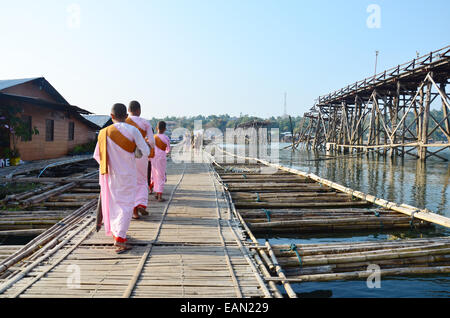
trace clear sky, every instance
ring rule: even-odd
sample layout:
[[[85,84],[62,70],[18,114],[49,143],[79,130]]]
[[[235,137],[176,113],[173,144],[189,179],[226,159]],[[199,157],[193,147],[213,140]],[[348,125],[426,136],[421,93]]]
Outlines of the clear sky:
[[[143,116],[152,117],[171,115],[250,114],[264,117],[283,115],[284,92],[288,92],[288,114],[301,115],[311,107],[317,97],[374,74],[375,50],[380,50],[378,70],[389,68],[414,58],[418,50],[421,55],[450,44],[450,1],[446,0],[327,0],[304,1],[298,0],[104,0],[44,0],[40,1],[0,0],[0,79],[25,78],[43,76],[71,103],[99,114],[106,114],[114,102],[126,103],[136,98],[143,106]],[[378,4],[380,10],[380,28],[368,28],[367,20],[374,12],[366,12],[370,4]]]

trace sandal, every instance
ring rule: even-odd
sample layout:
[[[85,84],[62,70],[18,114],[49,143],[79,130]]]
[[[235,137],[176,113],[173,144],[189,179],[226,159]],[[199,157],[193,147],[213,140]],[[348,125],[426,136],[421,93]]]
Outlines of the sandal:
[[[146,209],[142,207],[138,207],[140,208],[137,208],[137,213],[142,215],[143,216],[148,216],[149,214],[146,210]]]
[[[121,243],[117,242],[113,245],[118,248],[115,251],[116,254],[123,254],[123,253],[132,249],[132,247],[124,243]]]

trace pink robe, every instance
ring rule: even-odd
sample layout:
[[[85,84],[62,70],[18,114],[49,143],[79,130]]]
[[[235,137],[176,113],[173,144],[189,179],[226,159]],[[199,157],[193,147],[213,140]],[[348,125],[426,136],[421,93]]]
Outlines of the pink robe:
[[[137,188],[136,175],[137,175],[135,154],[124,150],[107,136],[107,148],[108,174],[100,175],[101,196],[103,220],[105,228],[106,235],[112,235],[116,238],[126,239],[126,235],[131,221],[132,215],[134,209],[136,188]],[[125,123],[117,123],[113,125],[128,139],[135,142],[137,146],[142,152],[145,158],[148,156],[150,151],[148,146],[138,129]],[[98,142],[94,154],[95,160],[100,164],[100,156]]]
[[[137,177],[137,187],[135,197],[135,207],[143,206],[145,209],[148,205],[149,188],[148,185],[148,156],[143,156],[142,158],[136,159]],[[134,116],[129,117],[143,130],[147,132],[147,137],[151,147],[155,147],[154,135],[151,124],[146,120],[142,118]]]
[[[166,151],[162,150],[155,146],[155,157],[151,159],[152,170],[151,175],[152,173],[152,182],[154,185],[154,191],[157,193],[163,193],[166,180],[166,175],[167,155],[170,151],[170,140],[166,135],[162,134],[158,134],[158,136],[167,146]]]

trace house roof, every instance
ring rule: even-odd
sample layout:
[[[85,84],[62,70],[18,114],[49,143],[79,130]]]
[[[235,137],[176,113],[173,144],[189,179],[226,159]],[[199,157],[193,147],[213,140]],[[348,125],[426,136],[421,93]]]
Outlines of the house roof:
[[[0,80],[0,91],[12,87],[23,84],[29,82],[35,82],[35,84],[39,86],[39,88],[43,90],[53,97],[57,103],[65,104],[70,105],[59,92],[43,77],[36,77],[34,78],[18,79],[4,80]]]
[[[101,128],[103,128],[107,125],[109,121],[112,121],[110,115],[83,115],[85,114],[81,115],[86,119],[92,122]]]
[[[20,79],[4,80],[0,80],[0,91],[5,89],[8,88],[22,84],[28,82],[38,79],[39,78],[28,78],[26,79]]]
[[[13,101],[27,103],[59,111],[65,111],[71,113],[76,118],[88,126],[96,130],[100,129],[101,127],[89,120],[88,120],[81,115],[83,114],[87,115],[92,113],[79,107],[64,103],[54,103],[37,98],[16,95],[3,93],[0,92],[0,101]]]

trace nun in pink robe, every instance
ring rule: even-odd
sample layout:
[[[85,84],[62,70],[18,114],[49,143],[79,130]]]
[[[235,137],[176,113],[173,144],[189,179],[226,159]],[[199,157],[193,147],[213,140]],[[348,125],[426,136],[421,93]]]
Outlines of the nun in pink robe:
[[[154,191],[158,194],[162,194],[164,190],[164,187],[166,180],[167,155],[170,151],[170,139],[164,134],[157,134],[156,136],[164,143],[167,145],[166,149],[165,151],[161,149],[157,146],[155,148],[155,154],[154,158],[151,158],[152,172],[152,182],[154,186]]]
[[[100,174],[101,198],[103,219],[106,235],[112,235],[116,242],[125,243],[135,204],[135,195],[137,187],[137,183],[136,179],[137,173],[135,154],[127,152],[107,137],[107,151],[108,173],[104,175]],[[113,124],[123,136],[130,140],[135,142],[138,149],[140,149],[144,157],[149,157],[150,150],[146,142],[137,128],[123,122]],[[94,154],[94,158],[100,165],[100,151],[98,142]]]
[[[148,182],[148,156],[143,156],[142,158],[136,159],[137,177],[137,187],[135,197],[135,207],[141,207],[145,209],[147,208],[148,204],[149,189]],[[153,149],[155,146],[154,135],[152,127],[150,123],[146,120],[140,117],[134,116],[129,116],[130,119],[144,131],[147,133],[148,142]]]

